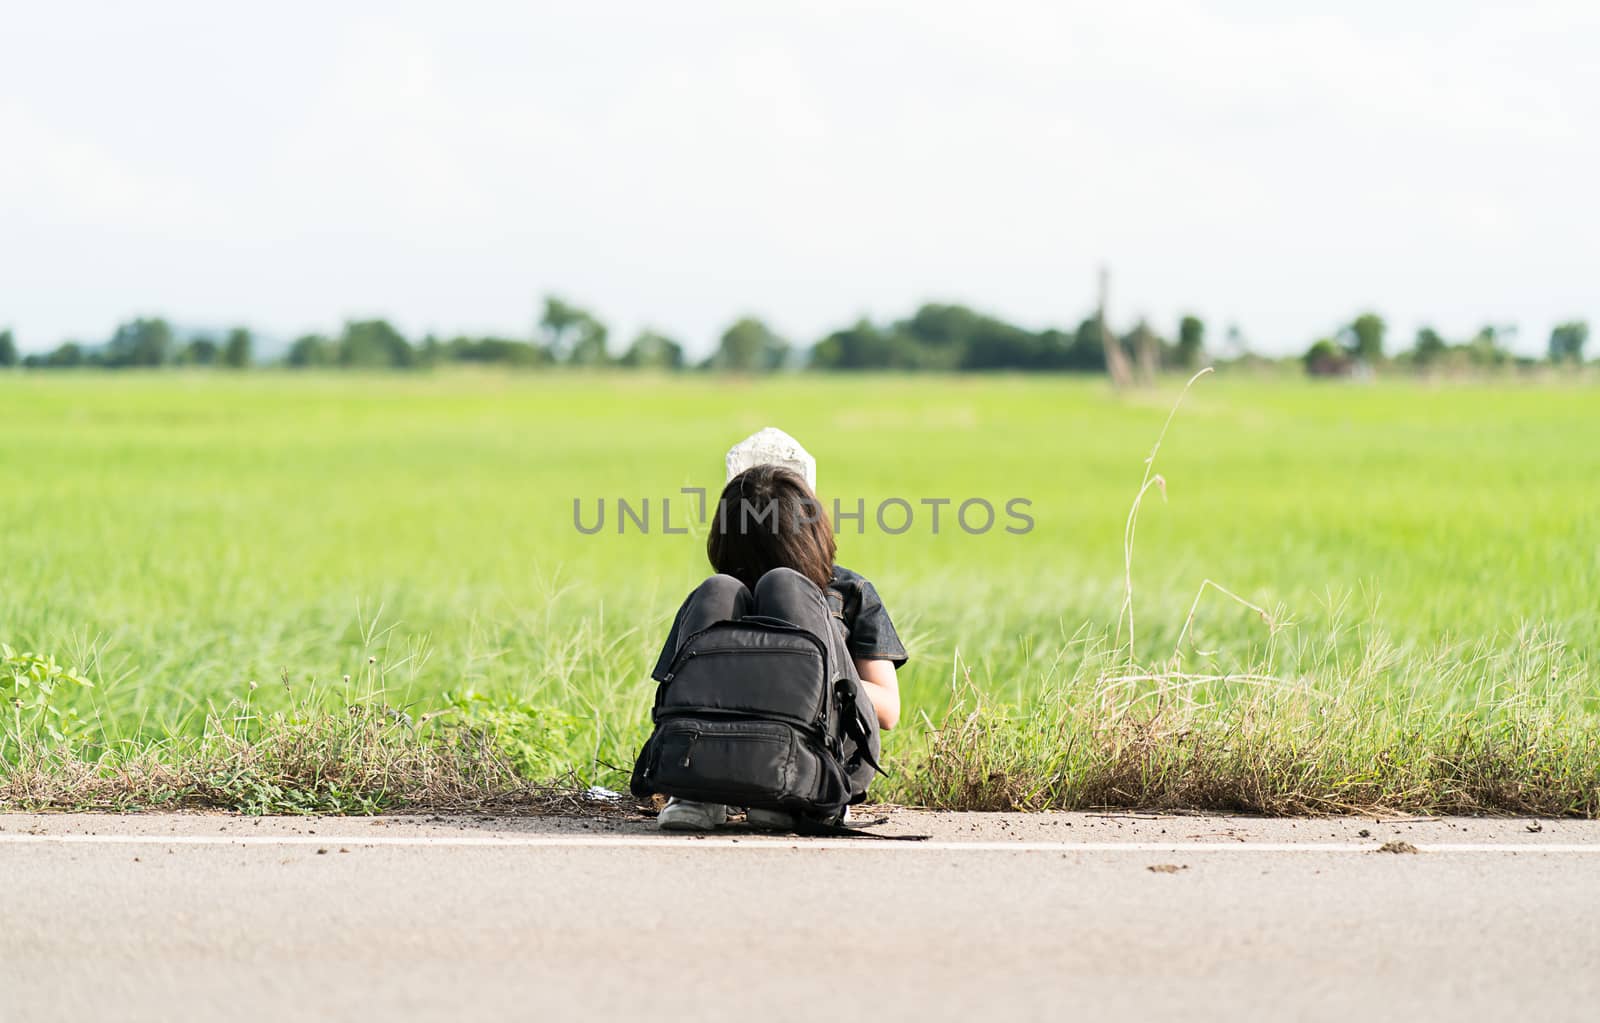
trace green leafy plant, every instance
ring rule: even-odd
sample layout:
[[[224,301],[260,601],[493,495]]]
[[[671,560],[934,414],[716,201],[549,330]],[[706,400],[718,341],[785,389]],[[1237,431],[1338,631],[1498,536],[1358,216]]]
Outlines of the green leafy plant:
[[[58,741],[64,737],[61,723],[76,716],[52,703],[53,696],[61,687],[92,688],[93,684],[76,668],[62,667],[53,656],[24,651],[19,652],[8,644],[0,643],[0,696],[10,708],[6,746],[15,744],[20,748],[25,735],[36,734],[41,726],[50,737]]]
[[[445,693],[447,704],[461,716],[461,722],[482,732],[523,778],[545,779],[562,773],[567,767],[592,759],[594,751],[584,748],[582,722],[578,717],[555,707],[537,704],[511,696],[492,697],[471,689]]]

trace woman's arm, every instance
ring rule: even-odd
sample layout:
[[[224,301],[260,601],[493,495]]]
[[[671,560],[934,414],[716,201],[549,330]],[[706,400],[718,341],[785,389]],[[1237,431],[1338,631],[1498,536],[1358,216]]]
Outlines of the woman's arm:
[[[866,693],[873,704],[881,728],[885,730],[892,729],[897,722],[900,712],[900,699],[893,661],[881,659],[855,659],[854,663]]]

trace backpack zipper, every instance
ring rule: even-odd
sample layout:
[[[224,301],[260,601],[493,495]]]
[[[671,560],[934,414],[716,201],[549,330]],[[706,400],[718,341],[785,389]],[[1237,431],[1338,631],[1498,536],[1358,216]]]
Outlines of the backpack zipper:
[[[705,734],[696,728],[689,733],[689,740],[684,753],[677,764],[681,768],[691,767],[693,751],[698,741]],[[758,735],[743,735],[735,733],[721,734],[721,738],[726,741],[737,742],[764,742],[771,741],[771,737]]]
[[[731,654],[775,654],[808,655],[806,651],[787,648],[714,648],[704,650],[686,649],[674,662],[679,663],[697,657]],[[670,670],[663,676],[662,683],[669,683],[676,675],[676,670]]]

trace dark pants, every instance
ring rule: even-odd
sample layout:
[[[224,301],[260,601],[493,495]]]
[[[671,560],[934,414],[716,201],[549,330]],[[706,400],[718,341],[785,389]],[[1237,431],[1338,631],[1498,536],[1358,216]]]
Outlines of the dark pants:
[[[835,679],[856,677],[853,662],[844,641],[841,623],[834,618],[824,595],[817,585],[799,572],[786,568],[775,568],[761,576],[753,591],[735,577],[719,574],[707,578],[692,592],[681,610],[675,630],[680,643],[698,631],[716,622],[754,616],[774,618],[810,632],[825,643]]]
[[[718,622],[756,616],[776,619],[810,632],[825,643],[834,680],[848,680],[870,732],[869,751],[875,760],[880,752],[876,712],[862,685],[845,641],[843,623],[834,617],[820,587],[800,573],[788,568],[774,568],[759,578],[753,591],[733,576],[718,574],[705,579],[687,598],[674,625],[675,648],[663,652],[663,664],[676,657],[683,642],[698,631]],[[846,741],[846,760],[852,778],[863,798],[874,771],[856,755],[855,743]]]

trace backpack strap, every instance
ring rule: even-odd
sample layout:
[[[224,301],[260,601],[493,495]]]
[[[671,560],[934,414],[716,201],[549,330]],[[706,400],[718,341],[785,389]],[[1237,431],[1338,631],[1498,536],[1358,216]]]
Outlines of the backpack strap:
[[[866,719],[853,692],[848,691],[848,680],[841,682],[838,701],[842,706],[842,725],[847,736],[855,741],[857,748],[862,759],[871,766],[878,775],[889,776],[871,750],[872,723]]]
[[[851,827],[838,823],[821,821],[801,815],[795,815],[795,833],[804,836],[899,841],[926,841],[931,837],[925,834],[911,835],[892,835],[875,833]],[[885,818],[873,823],[883,823],[888,819]]]

